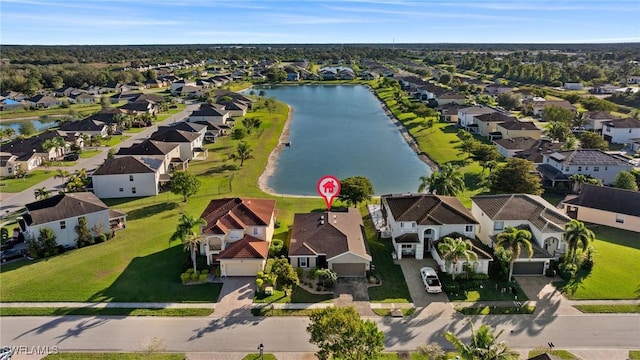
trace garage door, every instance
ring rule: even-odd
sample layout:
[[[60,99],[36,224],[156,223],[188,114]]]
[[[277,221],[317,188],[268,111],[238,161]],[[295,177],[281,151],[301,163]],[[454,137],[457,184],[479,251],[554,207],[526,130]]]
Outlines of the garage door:
[[[261,271],[261,262],[248,262],[246,261],[242,263],[225,262],[226,276],[256,276],[257,272]]]
[[[514,262],[513,275],[542,275],[544,268],[544,262]]]
[[[366,268],[365,264],[357,263],[339,263],[332,265],[333,269],[339,277],[364,277]]]

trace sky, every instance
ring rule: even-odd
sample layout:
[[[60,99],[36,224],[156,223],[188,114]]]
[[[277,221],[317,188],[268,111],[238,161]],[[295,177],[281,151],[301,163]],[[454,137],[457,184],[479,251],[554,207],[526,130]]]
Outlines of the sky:
[[[640,42],[640,0],[558,0],[554,1],[524,0],[465,1],[397,0],[348,0],[338,1],[302,0],[296,1],[252,0],[0,0],[0,44],[52,45],[153,44],[264,44],[363,43],[593,43]]]

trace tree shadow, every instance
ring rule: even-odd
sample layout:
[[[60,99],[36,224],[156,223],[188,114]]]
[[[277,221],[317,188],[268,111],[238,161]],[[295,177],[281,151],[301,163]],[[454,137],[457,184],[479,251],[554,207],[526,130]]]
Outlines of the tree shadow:
[[[167,211],[173,210],[177,208],[178,204],[174,202],[164,202],[166,203],[161,203],[147,206],[129,211],[127,214],[127,220],[136,220],[152,216]]]
[[[483,174],[479,173],[470,173],[466,172],[468,173],[464,173],[464,180],[465,186],[469,189],[474,190],[478,188],[483,186],[484,182],[484,178]]]
[[[115,317],[99,317],[79,320],[79,318],[74,316],[62,316],[54,318],[54,319],[32,329],[24,332],[13,338],[12,340],[17,340],[28,335],[33,336],[33,334],[39,335],[44,334],[59,327],[67,326],[67,329],[65,333],[56,337],[58,344],[69,338],[76,338],[86,331],[103,325],[109,321],[123,319],[123,316]],[[73,327],[64,324],[77,322]]]
[[[243,308],[239,308],[231,311],[226,317],[213,319],[205,326],[193,330],[193,334],[187,338],[187,341],[195,341],[210,333],[214,332],[217,330],[234,328],[239,326],[252,325],[257,325],[262,321],[266,320],[268,317],[255,316],[251,315],[247,316],[247,311]]]

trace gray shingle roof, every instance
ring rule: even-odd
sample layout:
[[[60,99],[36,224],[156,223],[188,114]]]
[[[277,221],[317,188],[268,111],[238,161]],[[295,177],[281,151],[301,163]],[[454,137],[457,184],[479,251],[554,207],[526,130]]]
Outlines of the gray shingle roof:
[[[76,193],[66,193],[55,195],[49,198],[31,203],[25,206],[28,213],[23,217],[27,225],[35,225],[47,223],[85,215],[109,209],[104,203],[91,192],[80,192]]]
[[[146,140],[140,143],[135,144],[127,148],[120,148],[116,155],[165,155],[169,153],[181,145],[152,140]]]
[[[155,171],[142,161],[133,156],[126,156],[112,159],[106,159],[104,163],[94,171],[93,175],[109,175],[124,174],[147,173],[154,173]]]
[[[471,213],[457,198],[453,197],[428,194],[412,194],[399,196],[389,195],[383,196],[383,200],[387,205],[396,221],[414,221],[419,225],[469,224],[476,224],[478,223]]]
[[[630,128],[628,129],[636,128],[640,128],[640,120],[639,120],[632,118],[626,118],[622,119],[618,119],[606,122],[605,125],[615,128]]]
[[[548,156],[553,159],[566,165],[598,165],[631,166],[628,161],[623,160],[615,156],[598,149],[575,149],[577,150],[560,151],[554,152]]]
[[[584,184],[581,192],[577,197],[564,201],[564,203],[622,214],[640,217],[640,191],[628,190],[610,187],[599,186]]]

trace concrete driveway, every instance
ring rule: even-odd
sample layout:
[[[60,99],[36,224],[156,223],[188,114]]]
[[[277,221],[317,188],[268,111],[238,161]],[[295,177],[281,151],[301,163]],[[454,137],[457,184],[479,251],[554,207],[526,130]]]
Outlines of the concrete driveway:
[[[429,258],[420,260],[416,259],[406,259],[396,260],[400,265],[404,275],[412,300],[416,308],[425,307],[437,302],[442,303],[448,302],[448,299],[444,292],[437,294],[428,294],[425,289],[419,273],[420,268],[427,266],[437,269],[437,266],[434,259]]]
[[[224,280],[219,299],[214,312],[213,317],[219,318],[232,316],[251,317],[251,307],[256,289],[255,281],[256,277],[226,277]]]

